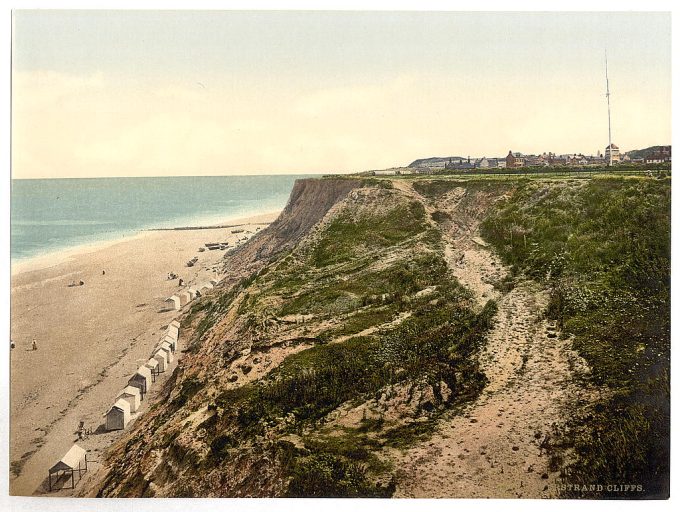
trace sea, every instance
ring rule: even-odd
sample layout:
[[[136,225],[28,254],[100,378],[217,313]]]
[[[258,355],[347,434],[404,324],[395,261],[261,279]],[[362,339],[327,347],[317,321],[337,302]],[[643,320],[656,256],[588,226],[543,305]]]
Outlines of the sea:
[[[163,177],[11,180],[11,258],[13,263],[84,245],[118,239],[149,229],[217,225],[241,218],[284,209],[295,180],[310,175],[283,175],[269,176],[182,177]]]

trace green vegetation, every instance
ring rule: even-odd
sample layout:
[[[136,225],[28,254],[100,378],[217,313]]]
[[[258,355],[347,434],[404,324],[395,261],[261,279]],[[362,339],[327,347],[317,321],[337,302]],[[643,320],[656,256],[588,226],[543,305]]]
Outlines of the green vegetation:
[[[235,410],[241,427],[259,432],[268,423],[292,413],[298,421],[317,421],[345,401],[363,396],[370,396],[387,385],[405,381],[415,381],[422,378],[437,385],[443,381],[459,396],[469,397],[481,388],[482,375],[478,375],[474,358],[470,357],[479,346],[495,312],[495,305],[491,303],[479,314],[475,315],[466,305],[465,296],[461,290],[451,289],[446,301],[436,305],[422,304],[411,317],[397,327],[378,336],[349,338],[346,342],[316,346],[289,357],[271,373],[268,379],[250,387],[246,395],[242,389],[227,392],[219,399],[224,405],[237,403],[235,395],[245,398]],[[462,372],[470,382],[457,381],[456,374]]]
[[[446,264],[438,253],[426,253],[396,262],[383,270],[365,271],[342,276],[346,279],[333,279],[322,283],[318,286],[308,288],[286,301],[279,310],[279,315],[313,313],[313,314],[336,315],[353,311],[374,300],[375,296],[389,295],[389,302],[401,303],[405,297],[431,285],[436,284],[446,277]]]
[[[227,311],[239,294],[249,287],[259,275],[255,273],[250,276],[243,279],[226,292],[219,294],[211,298],[202,298],[190,308],[188,315],[183,320],[183,326],[190,325],[198,320],[197,326],[193,329],[193,335],[187,346],[186,352],[193,353],[197,351],[201,344],[204,334],[208,332]]]
[[[496,309],[492,301],[477,315],[468,307],[467,292],[452,284],[441,289],[438,304],[422,303],[417,306],[412,316],[396,327],[375,336],[351,338],[343,342],[316,346],[289,357],[264,380],[225,392],[216,399],[218,407],[224,408],[228,424],[216,425],[214,431],[222,433],[211,442],[213,457],[227,457],[230,447],[239,445],[273,427],[298,434],[319,428],[327,414],[346,402],[359,403],[379,395],[386,386],[401,383],[411,384],[424,383],[433,387],[435,403],[424,403],[417,414],[430,413],[431,418],[454,405],[467,402],[477,397],[486,380],[479,371],[474,355],[480,347]],[[360,429],[351,430],[342,438],[313,436],[305,442],[306,451],[291,455],[288,467],[292,478],[289,494],[295,496],[384,496],[389,487],[375,487],[367,482],[367,474],[378,474],[383,470],[375,456],[382,444],[404,447],[428,434],[435,423],[385,430],[383,442],[369,439],[366,433],[383,431],[383,422],[366,420]],[[443,381],[452,392],[447,401],[442,398],[440,387]]]
[[[226,391],[214,399],[218,409],[224,410],[216,424],[208,426],[212,465],[230,459],[236,449],[262,436],[294,434],[302,437],[304,448],[293,448],[280,441],[275,455],[289,479],[288,496],[354,496],[379,497],[391,495],[395,486],[380,455],[383,445],[405,447],[430,435],[438,415],[454,406],[474,399],[485,385],[485,377],[478,369],[476,356],[496,311],[493,301],[480,313],[473,312],[470,294],[450,278],[443,255],[440,232],[428,222],[423,204],[391,195],[387,209],[383,202],[365,205],[342,212],[307,246],[293,250],[263,272],[245,289],[239,313],[257,318],[251,325],[262,325],[263,317],[312,314],[316,320],[332,319],[336,325],[314,335],[324,342],[288,357],[263,379]],[[388,424],[382,418],[364,419],[359,428],[326,431],[328,414],[347,404],[354,406],[379,397],[394,386],[403,386],[407,389],[432,389],[431,398],[413,404],[412,418]],[[372,326],[383,326],[403,311],[409,311],[411,316],[389,328],[384,327],[371,336],[355,336],[338,343],[337,337],[354,335]],[[424,298],[415,298],[417,291],[436,285],[436,291]]]
[[[514,178],[510,184],[507,180],[494,177],[472,177],[468,179],[455,179],[451,178],[441,179],[432,179],[415,180],[413,184],[413,188],[422,195],[431,198],[436,199],[457,188],[464,188],[467,192],[478,191],[486,191],[496,193],[510,189],[513,186],[526,180]]]
[[[396,308],[394,303],[384,307],[372,308],[356,313],[345,320],[337,327],[324,332],[318,336],[322,339],[328,339],[340,336],[352,335],[374,326],[383,324],[388,322],[395,318]]]
[[[365,467],[357,463],[349,462],[347,458],[327,453],[320,453],[295,460],[291,473],[291,479],[287,493],[287,497],[309,497],[328,498],[361,497],[388,498],[393,494],[395,487],[393,482],[388,486],[375,485],[368,481]]]
[[[316,268],[349,261],[367,249],[377,249],[389,247],[404,241],[424,231],[425,227],[425,213],[423,205],[418,202],[412,201],[404,208],[400,206],[392,209],[381,215],[365,215],[355,218],[347,213],[332,221],[330,225],[324,230],[323,235],[312,252],[311,262]]]
[[[575,460],[565,470],[565,480],[571,475],[579,481],[591,483],[633,482],[644,485],[644,497],[666,496],[668,492],[669,450],[670,274],[670,179],[628,178],[597,178],[586,182],[566,182],[549,186],[535,182],[523,182],[511,197],[496,209],[482,224],[483,237],[492,243],[514,271],[547,282],[553,291],[547,314],[557,321],[565,335],[573,335],[575,348],[590,366],[594,383],[611,389],[611,394],[574,419],[568,430],[557,436],[562,448],[574,448]]]

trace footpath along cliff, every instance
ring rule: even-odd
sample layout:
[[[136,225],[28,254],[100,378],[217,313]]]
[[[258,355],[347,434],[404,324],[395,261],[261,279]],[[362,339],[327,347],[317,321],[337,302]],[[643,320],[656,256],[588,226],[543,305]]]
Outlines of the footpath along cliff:
[[[649,178],[542,181],[535,180],[363,179],[302,179],[295,184],[288,205],[275,222],[225,258],[223,283],[190,307],[181,317],[184,352],[156,404],[107,452],[101,468],[79,493],[101,497],[188,496],[565,497],[570,474],[594,463],[598,471],[586,477],[642,479],[646,495],[663,495],[667,416],[664,379],[668,376],[667,246],[669,181]],[[614,447],[606,432],[617,421],[629,429]],[[645,445],[646,458],[631,452],[625,436]],[[653,231],[632,240],[642,217]],[[629,320],[632,306],[650,317]],[[635,197],[634,204],[617,203],[617,197]],[[605,269],[598,262],[618,258]],[[614,464],[606,461],[613,451],[618,454]],[[606,346],[616,344],[616,357]]]

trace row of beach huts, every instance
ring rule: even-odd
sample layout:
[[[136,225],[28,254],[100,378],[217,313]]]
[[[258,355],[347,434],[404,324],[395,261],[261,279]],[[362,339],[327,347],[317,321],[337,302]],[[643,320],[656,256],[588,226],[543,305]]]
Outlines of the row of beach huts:
[[[114,404],[106,414],[106,431],[125,429],[131,418],[131,414],[136,412],[149,389],[160,374],[165,372],[173,361],[178,341],[180,323],[174,319],[169,325],[165,334],[154,350],[149,360],[137,369],[136,373],[129,379],[128,384],[118,395]],[[184,291],[167,299],[166,302],[173,302],[175,310],[179,309],[215,286],[220,281],[213,279],[197,287],[191,287]]]
[[[214,287],[218,282],[220,281],[213,279],[197,287],[191,287],[168,298],[165,302],[170,303],[175,310],[180,310],[182,307]]]
[[[113,405],[105,414],[105,430],[110,431],[125,429],[131,419],[133,413],[137,412],[145,396],[160,374],[166,372],[174,359],[178,345],[180,322],[174,319],[168,326],[162,338],[153,351],[148,361],[138,368],[127,384],[117,396]],[[86,451],[75,443],[61,460],[48,470],[48,489],[52,490],[53,478],[70,480],[72,489],[75,485],[74,475],[78,474],[79,480],[87,469],[87,456]],[[196,288],[192,287],[165,300],[173,303],[174,309],[179,310],[185,305],[217,285],[219,281],[213,279]]]
[[[128,381],[127,385],[117,396],[113,405],[105,415],[105,429],[109,431],[125,429],[131,419],[131,414],[138,410],[144,397],[159,374],[165,372],[174,360],[174,354],[177,349],[180,323],[174,319],[169,325],[160,342],[155,348],[151,357],[145,364],[138,368],[136,372]],[[75,487],[75,477],[77,473],[79,481],[88,469],[87,451],[75,443],[61,460],[48,469],[48,490],[52,491],[53,483],[65,479],[65,483],[70,481],[71,488]]]
[[[174,360],[174,354],[177,349],[180,323],[174,319],[169,325],[161,341],[155,348],[152,355],[146,363],[138,368],[136,372],[129,380],[127,385],[118,395],[113,405],[106,414],[105,427],[107,431],[125,429],[131,418],[131,414],[138,410],[145,396],[158,376],[166,371]]]

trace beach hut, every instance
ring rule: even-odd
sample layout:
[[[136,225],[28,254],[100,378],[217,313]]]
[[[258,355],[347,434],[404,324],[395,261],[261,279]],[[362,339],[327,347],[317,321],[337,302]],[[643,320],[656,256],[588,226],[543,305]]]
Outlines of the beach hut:
[[[168,365],[168,359],[167,355],[165,351],[159,349],[153,354],[152,358],[158,362],[158,369],[160,373],[164,373]]]
[[[172,307],[176,310],[180,309],[182,305],[181,300],[177,295],[174,295],[164,301],[171,304],[171,308]]]
[[[192,300],[196,298],[199,294],[197,293],[197,289],[193,287],[191,287],[186,290],[189,295],[190,295]]]
[[[180,322],[177,320],[172,320],[174,321],[170,322],[169,327],[173,327],[179,330],[180,326]]]
[[[177,343],[177,339],[167,335],[161,340],[161,344],[166,343],[170,344],[173,353],[176,352]]]
[[[151,370],[152,378],[152,382],[155,382],[156,378],[160,372],[159,369],[159,364],[157,360],[152,357],[146,362],[144,366],[145,366]]]
[[[167,352],[167,354],[168,364],[173,362],[174,358],[171,346],[166,342],[163,342],[160,346],[158,350],[162,350],[166,352]]]
[[[166,333],[161,340],[161,342],[165,342],[166,341],[171,342],[171,344],[176,344],[178,339],[178,336],[173,333],[172,335],[167,333]],[[174,352],[175,348],[173,345],[173,350]]]
[[[133,413],[137,411],[141,403],[141,397],[140,392],[138,388],[133,386],[126,386],[119,394],[116,400],[123,399],[129,403],[130,407],[130,412]]]
[[[147,366],[142,366],[137,369],[137,372],[128,380],[128,385],[134,386],[140,389],[141,398],[144,399],[144,394],[148,392],[152,382],[151,370]]]
[[[192,299],[190,295],[187,291],[183,291],[178,294],[178,296],[180,300],[180,305],[183,306],[189,303]]]
[[[163,350],[168,353],[167,354],[168,364],[171,363],[174,359],[172,348],[169,343],[165,342],[164,342],[159,346],[158,350]]]
[[[205,290],[209,290],[214,288],[214,285],[210,282],[206,282],[201,285],[201,291]]]
[[[126,399],[119,398],[107,413],[106,416],[106,431],[117,430],[121,430],[125,428],[130,420],[130,404]]]
[[[166,335],[171,337],[175,339],[177,339],[179,335],[179,329],[173,326],[169,326],[166,331]]]
[[[77,472],[79,475],[79,481],[82,477],[82,473],[87,471],[87,457],[86,450],[74,444],[70,450],[54,465],[48,471],[48,481],[49,491],[52,491],[53,480],[53,476],[56,475],[55,483],[59,481],[62,477],[70,478],[71,484],[71,488],[75,488],[74,474]]]

